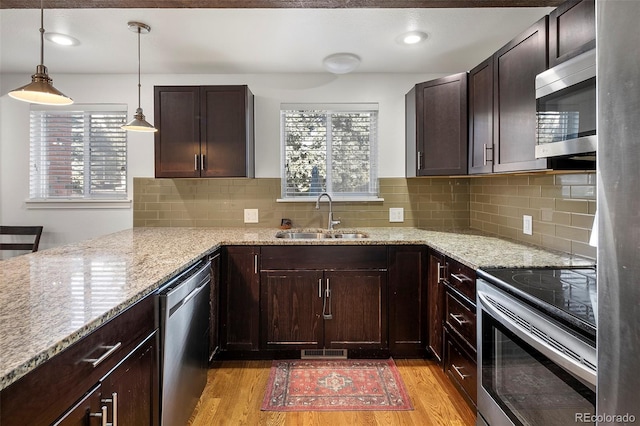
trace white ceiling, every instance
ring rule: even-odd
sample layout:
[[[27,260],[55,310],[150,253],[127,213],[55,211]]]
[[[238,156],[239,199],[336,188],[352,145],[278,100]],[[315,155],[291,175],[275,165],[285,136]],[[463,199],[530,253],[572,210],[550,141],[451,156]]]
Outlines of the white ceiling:
[[[141,21],[151,26],[151,32],[141,37],[142,73],[172,74],[245,73],[303,73],[324,72],[321,61],[324,57],[337,52],[351,52],[361,57],[362,62],[356,72],[449,73],[469,70],[548,12],[551,8],[467,8],[463,9],[67,9],[45,10],[45,31],[68,34],[80,40],[81,44],[73,47],[62,47],[45,40],[45,64],[52,76],[61,73],[137,73],[137,35],[127,28],[127,21]],[[33,73],[39,61],[39,42],[40,10],[0,9],[0,73]],[[425,31],[429,36],[427,41],[415,46],[402,46],[395,41],[399,35],[410,30]]]

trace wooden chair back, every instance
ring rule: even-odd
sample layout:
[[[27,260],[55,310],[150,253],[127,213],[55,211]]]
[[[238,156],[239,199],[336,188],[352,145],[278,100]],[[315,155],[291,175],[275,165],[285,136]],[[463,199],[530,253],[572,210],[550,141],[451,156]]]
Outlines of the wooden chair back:
[[[43,226],[0,226],[0,235],[19,236],[33,236],[32,240],[28,242],[6,242],[0,241],[0,250],[12,250],[36,252],[38,249],[41,236],[43,230]]]

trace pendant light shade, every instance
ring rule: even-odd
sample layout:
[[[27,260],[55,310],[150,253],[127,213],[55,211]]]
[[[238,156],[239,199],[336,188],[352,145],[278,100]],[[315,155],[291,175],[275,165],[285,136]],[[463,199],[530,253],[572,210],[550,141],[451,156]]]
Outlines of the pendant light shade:
[[[41,13],[40,40],[40,63],[36,68],[36,73],[32,75],[32,82],[26,85],[9,92],[9,96],[15,99],[32,103],[50,105],[69,105],[73,103],[73,100],[55,88],[52,83],[52,79],[48,75],[47,68],[44,64],[44,36],[43,1],[41,0]]]
[[[129,22],[128,26],[131,31],[137,32],[138,36],[138,107],[132,121],[121,127],[127,131],[150,132],[156,132],[157,130],[154,126],[146,121],[141,105],[140,62],[140,35],[150,33],[150,26],[139,22]]]

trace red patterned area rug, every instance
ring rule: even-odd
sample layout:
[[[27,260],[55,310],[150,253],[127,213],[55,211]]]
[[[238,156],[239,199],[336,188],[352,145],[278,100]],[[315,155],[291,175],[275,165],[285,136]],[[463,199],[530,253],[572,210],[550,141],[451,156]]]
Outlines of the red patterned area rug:
[[[413,410],[412,404],[393,360],[354,360],[277,360],[273,362],[261,410],[266,411],[348,411],[371,410]]]

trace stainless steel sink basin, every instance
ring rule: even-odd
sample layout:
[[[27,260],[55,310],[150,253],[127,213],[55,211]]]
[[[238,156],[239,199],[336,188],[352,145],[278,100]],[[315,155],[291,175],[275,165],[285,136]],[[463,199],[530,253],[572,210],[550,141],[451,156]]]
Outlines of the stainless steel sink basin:
[[[366,238],[370,237],[367,234],[363,233],[356,232],[354,233],[337,233],[332,236],[335,238],[351,239],[356,238]]]
[[[276,234],[276,238],[297,239],[317,239],[332,238],[333,235],[320,232],[280,232]]]
[[[303,231],[281,231],[276,234],[276,238],[293,239],[313,239],[340,238],[345,239],[368,238],[369,236],[368,234],[360,232],[352,232],[330,231],[320,231],[316,232],[310,231],[307,232]]]

